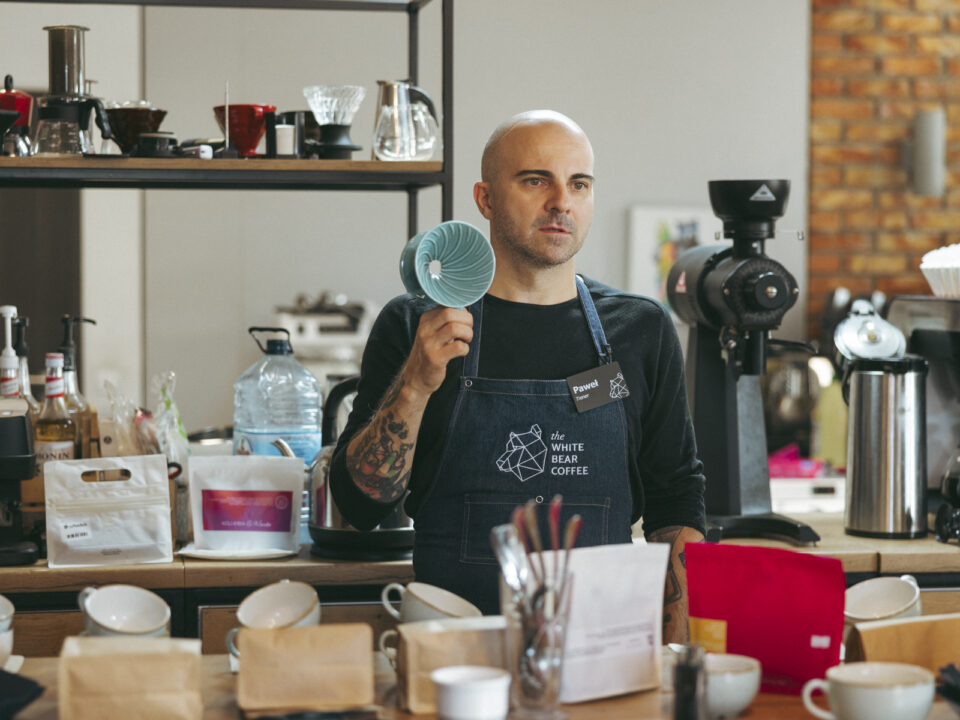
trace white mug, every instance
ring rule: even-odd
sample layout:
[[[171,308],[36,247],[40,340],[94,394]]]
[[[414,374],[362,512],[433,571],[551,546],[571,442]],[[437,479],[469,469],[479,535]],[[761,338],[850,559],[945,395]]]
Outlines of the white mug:
[[[98,587],[87,587],[78,594],[78,605],[84,617],[84,633],[89,636],[117,637],[121,636],[166,637],[170,635],[170,608],[163,599],[151,591],[133,585],[115,584]]]
[[[860,622],[919,616],[921,612],[921,600],[920,591],[916,579],[910,575],[903,575],[899,577],[879,577],[866,580],[856,584],[847,589],[845,593],[845,623],[848,627]]]
[[[827,671],[826,680],[816,679],[809,680],[803,687],[802,696],[806,709],[815,716],[824,720],[875,720],[880,717],[886,720],[924,720],[929,712],[934,698],[934,675],[923,667],[899,663],[877,662],[858,662],[831,667]],[[825,691],[832,712],[828,712],[817,706],[812,699],[812,693],[818,689]]]
[[[315,589],[306,583],[285,579],[260,588],[249,595],[241,602],[236,614],[242,627],[261,629],[274,629],[317,625],[320,621],[320,602]],[[235,658],[240,655],[235,642],[236,635],[241,628],[237,627],[229,631],[226,638],[227,649]]]
[[[3,669],[12,653],[13,646],[14,632],[13,628],[9,628],[4,631],[0,631],[0,669]]]
[[[711,718],[731,718],[737,716],[750,705],[758,692],[761,678],[761,663],[754,658],[742,655],[722,653],[707,653],[704,660],[706,673],[706,694],[707,716]]]
[[[5,632],[11,628],[15,609],[13,604],[9,599],[2,595],[0,595],[0,632]]]
[[[482,615],[481,611],[465,599],[445,589],[420,582],[412,582],[405,587],[398,583],[391,583],[385,586],[381,594],[382,603],[388,613],[400,622],[409,622],[456,617],[478,617]],[[400,595],[400,611],[396,610],[391,603],[390,596],[393,591]]]

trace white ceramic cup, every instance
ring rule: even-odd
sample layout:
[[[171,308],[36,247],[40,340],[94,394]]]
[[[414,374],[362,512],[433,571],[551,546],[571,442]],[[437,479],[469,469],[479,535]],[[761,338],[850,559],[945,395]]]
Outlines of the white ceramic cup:
[[[391,583],[385,586],[381,594],[382,603],[388,613],[400,622],[409,622],[456,617],[478,617],[482,615],[481,611],[467,600],[445,589],[420,582],[411,582],[406,587],[398,583]],[[398,593],[400,600],[400,611],[394,608],[389,596],[394,592]]]
[[[79,593],[78,604],[84,617],[84,633],[89,636],[115,637],[120,636],[165,637],[170,635],[170,608],[163,599],[151,591],[133,585],[115,584],[97,588],[87,587]]]
[[[437,718],[441,720],[502,720],[506,718],[509,707],[509,689],[511,677],[507,670],[492,667],[460,665],[438,668],[430,673],[436,689],[435,701]]]
[[[845,623],[848,627],[860,622],[917,616],[921,615],[921,602],[920,591],[916,579],[909,574],[898,577],[879,577],[866,580],[856,584],[847,589],[845,593]]]
[[[758,660],[744,655],[717,653],[707,653],[705,657],[707,717],[712,718],[731,718],[737,716],[750,705],[759,690],[761,675],[761,666]]]
[[[260,588],[249,595],[241,602],[236,614],[242,627],[261,629],[276,629],[317,625],[320,621],[320,602],[315,589],[306,583],[285,579]],[[235,657],[239,657],[239,651],[236,646],[235,639],[240,627],[229,630],[226,639],[227,650]]]
[[[929,712],[934,698],[934,675],[926,669],[918,666],[898,663],[876,662],[859,662],[830,667],[826,673],[826,680],[816,679],[809,680],[803,687],[802,696],[806,709],[815,716],[827,720],[923,720]],[[817,706],[812,699],[812,693],[818,689],[825,691],[832,712],[828,712]]]
[[[12,653],[13,646],[14,632],[12,628],[8,628],[7,630],[0,632],[0,669],[3,669]]]
[[[9,599],[2,595],[0,595],[0,632],[5,632],[11,628],[15,609],[13,604]]]

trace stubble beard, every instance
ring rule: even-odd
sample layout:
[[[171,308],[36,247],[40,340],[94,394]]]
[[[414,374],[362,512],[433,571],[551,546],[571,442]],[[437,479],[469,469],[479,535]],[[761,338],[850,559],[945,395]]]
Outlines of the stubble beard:
[[[569,262],[583,246],[583,239],[580,235],[577,227],[573,221],[559,216],[544,216],[536,219],[532,227],[525,231],[518,226],[509,216],[494,209],[491,216],[493,233],[503,248],[530,267],[542,269],[555,267]],[[570,234],[565,251],[559,256],[549,255],[539,250],[537,242],[534,238],[538,227],[551,224],[562,225]]]

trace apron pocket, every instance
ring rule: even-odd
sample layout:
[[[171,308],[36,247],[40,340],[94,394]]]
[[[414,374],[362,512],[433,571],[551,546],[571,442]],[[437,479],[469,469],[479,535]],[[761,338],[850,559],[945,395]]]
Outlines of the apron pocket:
[[[509,523],[511,514],[514,508],[527,502],[532,498],[527,495],[480,494],[465,494],[463,506],[463,518],[460,545],[460,562],[473,564],[498,565],[490,540],[490,531],[494,526]],[[563,500],[560,522],[560,542],[563,543],[563,530],[569,518],[574,514],[579,514],[583,519],[583,525],[575,547],[609,544],[609,518],[611,499],[607,496],[581,496]],[[545,496],[543,502],[538,505],[537,519],[545,551],[551,548],[547,511],[550,499]]]

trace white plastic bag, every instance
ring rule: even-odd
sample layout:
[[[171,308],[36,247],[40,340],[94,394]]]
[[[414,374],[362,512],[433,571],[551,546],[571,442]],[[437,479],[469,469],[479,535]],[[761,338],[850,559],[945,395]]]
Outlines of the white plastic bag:
[[[192,456],[189,460],[189,490],[195,547],[199,550],[225,550],[234,551],[273,550],[295,552],[299,549],[300,511],[304,480],[304,464],[302,459],[274,456]]]
[[[44,469],[48,567],[87,566],[173,562],[167,463],[164,455],[150,455],[48,462]]]

